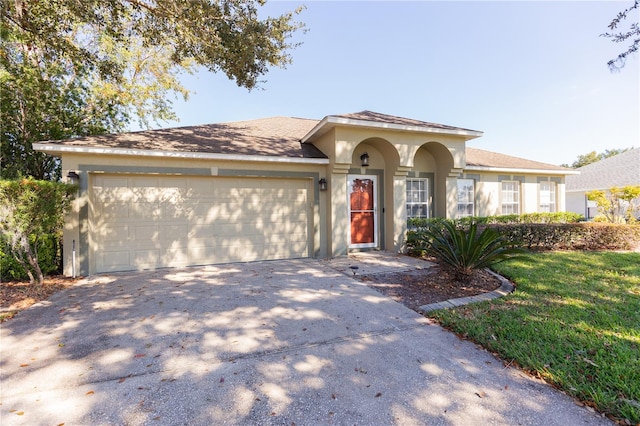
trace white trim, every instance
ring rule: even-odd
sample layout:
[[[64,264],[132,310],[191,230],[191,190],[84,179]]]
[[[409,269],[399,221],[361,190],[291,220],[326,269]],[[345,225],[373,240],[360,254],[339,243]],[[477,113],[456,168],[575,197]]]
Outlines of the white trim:
[[[320,133],[321,129],[326,126],[333,127],[337,125],[351,126],[378,129],[392,130],[423,133],[432,133],[465,136],[471,139],[483,136],[484,132],[460,129],[443,129],[435,127],[405,125],[357,119],[351,119],[342,117],[328,116],[322,120],[302,138],[302,143],[308,142],[316,133],[323,134],[324,132]]]
[[[431,212],[432,208],[432,195],[430,192],[431,183],[429,177],[405,177],[405,193],[409,192],[413,193],[414,189],[408,187],[409,181],[420,181],[424,182],[425,201],[421,202],[414,202],[410,201],[407,194],[405,206],[405,214],[407,219],[416,217],[431,218],[432,216]],[[426,216],[410,216],[407,208],[411,205],[425,205],[426,211]]]
[[[257,162],[274,162],[294,164],[329,164],[329,159],[321,158],[305,158],[274,156],[229,154],[194,152],[184,152],[153,150],[130,149],[124,148],[91,147],[83,146],[71,146],[55,144],[39,143],[34,143],[32,147],[36,150],[55,154],[60,153],[94,154],[111,155],[120,155],[150,157],[160,157],[198,159],[238,161]]]
[[[377,248],[379,244],[379,240],[378,205],[377,207],[378,199],[378,187],[377,189],[378,181],[376,175],[371,175],[349,174],[347,177],[347,206],[349,222],[348,241],[348,248],[352,249],[363,248]],[[352,225],[351,220],[351,205],[350,198],[351,192],[350,187],[354,179],[367,179],[372,181],[373,185],[373,216],[374,228],[373,243],[351,243],[351,229]]]
[[[536,169],[514,168],[495,167],[483,166],[468,166],[463,168],[463,172],[472,171],[498,172],[513,173],[523,173],[557,175],[576,175],[581,173],[579,171],[563,170],[554,170]]]

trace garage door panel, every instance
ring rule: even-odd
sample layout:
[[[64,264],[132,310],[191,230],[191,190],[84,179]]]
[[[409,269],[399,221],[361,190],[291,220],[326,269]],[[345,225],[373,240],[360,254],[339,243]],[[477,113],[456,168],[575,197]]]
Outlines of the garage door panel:
[[[167,225],[161,226],[161,233],[164,240],[184,242],[186,243],[189,238],[189,225],[185,224],[169,224]]]
[[[190,242],[195,239],[206,238],[212,239],[216,234],[216,226],[212,224],[200,224],[191,226],[188,234]]]
[[[102,219],[106,221],[108,220],[127,219],[129,216],[129,203],[123,202],[117,201],[119,202],[114,201],[114,202],[106,204],[101,204],[96,206],[100,214]]]
[[[145,221],[158,220],[161,216],[162,210],[159,204],[155,202],[131,202],[127,204],[128,217],[132,220],[137,221]]]
[[[133,237],[136,240],[155,242],[159,241],[159,226],[153,225],[149,226],[135,226],[134,230]]]
[[[91,189],[92,203],[90,228],[96,272],[246,261],[305,257],[309,255],[308,215],[311,211],[307,190],[310,185],[308,180],[245,178],[169,176],[165,177],[145,176],[95,175]]]
[[[192,214],[193,212],[192,207],[183,202],[178,203],[170,202],[164,202],[161,206],[161,218],[168,220],[174,220],[178,221],[187,220],[193,216]]]
[[[106,176],[96,175],[94,179],[94,188],[113,188],[120,189],[129,187],[129,180],[127,177],[113,176],[114,175]]]
[[[159,178],[156,176],[132,176],[128,178],[128,186],[132,188],[143,190],[150,189],[154,190],[159,187]]]
[[[190,178],[185,177],[181,177],[169,176],[167,177],[160,177],[158,187],[166,189],[176,189],[185,191],[189,189],[191,182]]]
[[[238,235],[242,230],[242,224],[235,222],[228,223],[219,221],[212,226],[214,226],[212,234],[218,237],[233,237]]]
[[[98,236],[102,241],[109,242],[116,242],[127,241],[129,238],[129,225],[115,225],[107,228],[104,228],[102,233]]]
[[[117,270],[130,264],[130,251],[126,251],[112,251],[104,252],[100,257],[104,266],[105,270],[110,271]]]
[[[160,266],[160,250],[155,249],[155,250],[134,250],[134,259],[133,264],[139,269],[148,269],[155,268]]]

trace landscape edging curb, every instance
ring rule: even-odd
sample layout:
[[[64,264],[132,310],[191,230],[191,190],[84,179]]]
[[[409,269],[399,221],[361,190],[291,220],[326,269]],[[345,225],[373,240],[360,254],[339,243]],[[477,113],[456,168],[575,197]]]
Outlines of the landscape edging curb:
[[[499,279],[501,283],[500,287],[490,292],[473,296],[451,299],[445,301],[433,303],[421,306],[417,308],[417,312],[424,314],[433,311],[443,309],[448,309],[468,304],[491,300],[508,295],[515,290],[515,286],[508,280],[502,276],[488,269],[484,269],[489,273]]]

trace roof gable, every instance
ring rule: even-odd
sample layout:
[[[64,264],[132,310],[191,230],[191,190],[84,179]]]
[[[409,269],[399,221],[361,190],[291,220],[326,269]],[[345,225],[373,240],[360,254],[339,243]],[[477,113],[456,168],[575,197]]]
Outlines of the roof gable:
[[[365,110],[360,112],[348,114],[336,115],[329,115],[324,118],[302,138],[303,143],[312,142],[317,138],[323,135],[333,128],[339,126],[358,127],[362,128],[379,129],[405,132],[428,133],[435,133],[453,135],[463,138],[465,141],[482,136],[483,132],[456,127],[389,115]]]
[[[401,117],[374,112],[366,110],[359,112],[332,116],[354,120],[367,121],[375,123],[392,124],[403,126],[430,129],[436,129],[460,131],[476,132],[476,131],[468,129],[423,121]]]

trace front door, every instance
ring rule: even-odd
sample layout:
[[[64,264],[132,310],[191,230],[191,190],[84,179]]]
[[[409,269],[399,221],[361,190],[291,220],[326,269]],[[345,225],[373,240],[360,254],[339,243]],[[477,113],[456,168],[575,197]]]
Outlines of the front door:
[[[350,228],[349,248],[363,248],[378,247],[377,203],[376,195],[377,187],[377,177],[372,175],[348,175],[348,182]]]

